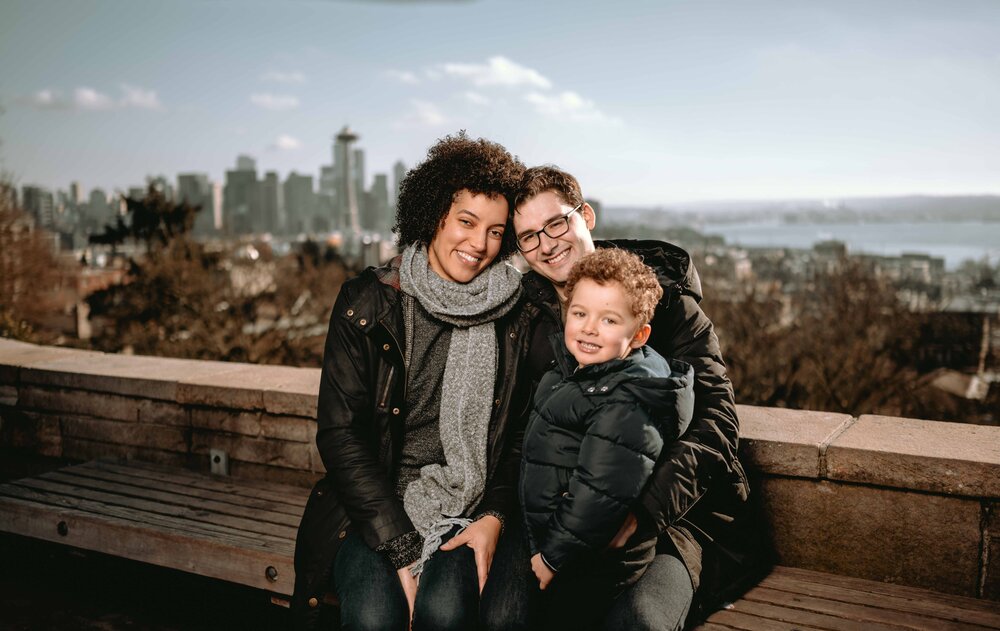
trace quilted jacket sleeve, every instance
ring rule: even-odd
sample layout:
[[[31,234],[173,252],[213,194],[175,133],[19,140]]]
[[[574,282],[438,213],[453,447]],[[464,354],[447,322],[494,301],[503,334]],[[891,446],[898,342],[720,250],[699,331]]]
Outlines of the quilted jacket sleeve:
[[[694,367],[694,415],[688,430],[679,441],[671,442],[665,447],[647,488],[640,498],[641,504],[661,533],[683,516],[704,494],[712,485],[733,483],[744,497],[747,489],[743,472],[737,458],[739,426],[732,389],[712,323],[691,296],[683,295],[662,314],[658,314],[653,323],[653,337],[649,344],[663,355],[687,362]]]
[[[602,403],[595,408],[588,430],[581,443],[577,465],[570,478],[567,491],[550,517],[541,540],[536,542],[547,564],[557,572],[587,550],[603,549],[613,537],[648,479],[663,446],[663,440],[655,422],[644,409],[632,400]]]
[[[344,316],[352,305],[363,282],[377,282],[363,276],[346,284],[342,289],[335,304],[326,341],[320,387],[317,420],[318,428],[316,442],[328,475],[333,481],[334,489],[352,524],[370,547],[374,549],[387,541],[414,529],[383,468],[378,462],[374,423],[374,395],[369,390],[376,377],[376,355],[368,349],[369,339]]]

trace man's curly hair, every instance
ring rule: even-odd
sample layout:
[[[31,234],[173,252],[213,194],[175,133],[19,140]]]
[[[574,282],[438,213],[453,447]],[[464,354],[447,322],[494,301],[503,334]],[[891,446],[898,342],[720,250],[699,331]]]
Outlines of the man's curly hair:
[[[619,248],[599,248],[577,261],[569,273],[566,284],[566,295],[571,298],[577,283],[583,279],[590,279],[603,286],[615,281],[620,285],[629,302],[632,313],[642,325],[652,321],[656,306],[664,294],[653,269],[643,263],[640,257],[635,254]]]
[[[395,224],[392,229],[397,233],[399,246],[404,247],[416,243],[428,246],[444,221],[457,193],[465,189],[474,194],[484,194],[492,199],[501,196],[506,200],[509,209],[513,209],[513,197],[525,165],[499,144],[483,139],[470,139],[464,130],[457,134],[445,136],[430,148],[426,159],[408,172],[400,184]],[[499,257],[508,257],[515,249],[513,230],[507,229],[504,234]]]

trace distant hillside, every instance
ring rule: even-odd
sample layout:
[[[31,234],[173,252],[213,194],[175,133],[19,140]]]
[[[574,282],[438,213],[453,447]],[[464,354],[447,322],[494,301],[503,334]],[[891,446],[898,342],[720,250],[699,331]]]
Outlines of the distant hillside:
[[[661,226],[674,226],[708,221],[713,223],[742,222],[750,220],[779,220],[790,223],[803,222],[818,223],[916,221],[1000,221],[1000,196],[994,195],[975,196],[916,196],[849,198],[830,200],[780,200],[685,202],[658,207],[607,207],[602,216],[614,223],[643,223]]]

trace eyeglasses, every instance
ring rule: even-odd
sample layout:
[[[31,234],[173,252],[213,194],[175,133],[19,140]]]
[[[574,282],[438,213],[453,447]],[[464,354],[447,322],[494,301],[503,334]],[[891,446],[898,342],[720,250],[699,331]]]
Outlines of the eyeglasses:
[[[523,253],[527,253],[538,248],[540,244],[540,234],[544,232],[549,238],[556,238],[565,234],[569,228],[569,220],[573,214],[581,209],[584,204],[581,203],[570,211],[548,222],[539,230],[524,234],[517,238],[517,248]]]

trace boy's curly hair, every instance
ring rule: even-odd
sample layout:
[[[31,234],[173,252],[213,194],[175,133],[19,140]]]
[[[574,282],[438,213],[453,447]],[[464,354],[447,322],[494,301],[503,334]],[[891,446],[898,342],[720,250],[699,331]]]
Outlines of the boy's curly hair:
[[[474,194],[483,194],[493,199],[500,195],[506,200],[509,209],[513,209],[513,197],[525,165],[499,144],[483,139],[470,139],[464,130],[457,134],[445,136],[430,148],[426,159],[408,172],[400,184],[395,223],[393,230],[397,233],[399,246],[403,247],[416,243],[428,246],[445,219],[457,193],[464,189]],[[504,232],[499,258],[508,257],[516,248],[512,229]]]
[[[619,248],[600,248],[583,257],[575,263],[568,276],[566,284],[566,295],[571,298],[577,283],[582,279],[591,279],[602,286],[615,281],[621,286],[630,304],[632,314],[640,321],[640,325],[648,323],[652,320],[656,306],[664,294],[653,269],[643,263],[641,258],[635,254]]]

